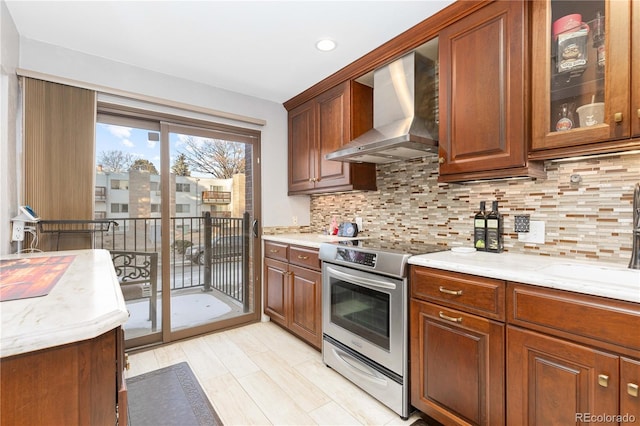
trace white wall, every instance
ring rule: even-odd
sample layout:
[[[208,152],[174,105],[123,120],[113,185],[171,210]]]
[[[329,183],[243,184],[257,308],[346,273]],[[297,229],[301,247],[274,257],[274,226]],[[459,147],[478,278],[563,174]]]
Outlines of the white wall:
[[[262,226],[291,226],[292,216],[297,216],[300,225],[305,225],[310,223],[309,197],[287,197],[287,112],[281,104],[228,91],[155,72],[33,40],[21,38],[19,46],[19,68],[75,80],[87,83],[212,109],[265,120],[267,125],[261,126],[233,122],[223,119],[215,120],[219,122],[261,130],[262,212]],[[4,11],[7,7],[2,2]]]
[[[17,125],[19,103],[19,92],[18,79],[14,73],[19,61],[19,37],[14,23],[4,1],[0,1],[0,254],[6,254],[11,252],[10,238],[11,234],[11,226],[10,219],[18,214],[18,181],[17,177],[19,172],[18,163],[19,151]]]

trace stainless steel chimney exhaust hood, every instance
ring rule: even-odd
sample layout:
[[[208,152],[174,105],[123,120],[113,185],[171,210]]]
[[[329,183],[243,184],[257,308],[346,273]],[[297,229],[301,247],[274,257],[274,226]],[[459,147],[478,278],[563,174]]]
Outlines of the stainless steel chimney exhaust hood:
[[[438,130],[437,121],[438,108],[436,67],[433,61],[413,52],[379,69],[374,71],[373,106],[373,128],[350,142],[338,150],[326,155],[325,159],[347,162],[387,163],[425,156],[431,153],[437,153]]]

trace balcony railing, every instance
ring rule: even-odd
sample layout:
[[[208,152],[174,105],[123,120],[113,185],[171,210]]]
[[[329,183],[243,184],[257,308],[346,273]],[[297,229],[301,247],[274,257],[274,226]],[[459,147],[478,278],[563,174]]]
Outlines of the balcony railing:
[[[208,213],[202,217],[172,217],[170,233],[171,290],[200,287],[205,291],[217,290],[245,305],[248,303],[249,227],[249,216],[246,212],[243,218],[212,217]],[[121,252],[156,252],[160,259],[162,250],[161,231],[161,218],[114,218],[103,221],[57,221],[58,225],[47,224],[49,228],[41,227],[40,232],[44,235],[53,235],[58,238],[52,242],[55,249],[64,250],[64,238],[67,231],[75,235],[84,233],[91,239],[93,248]],[[158,276],[161,276],[162,262],[158,261]],[[106,227],[96,227],[103,222],[113,225]]]

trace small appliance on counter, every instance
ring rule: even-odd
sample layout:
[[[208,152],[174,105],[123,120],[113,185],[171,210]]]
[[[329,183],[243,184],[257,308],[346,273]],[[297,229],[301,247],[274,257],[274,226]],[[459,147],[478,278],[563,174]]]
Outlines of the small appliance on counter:
[[[344,222],[339,225],[338,230],[338,236],[343,237],[356,237],[358,233],[358,227],[356,223],[352,222]]]

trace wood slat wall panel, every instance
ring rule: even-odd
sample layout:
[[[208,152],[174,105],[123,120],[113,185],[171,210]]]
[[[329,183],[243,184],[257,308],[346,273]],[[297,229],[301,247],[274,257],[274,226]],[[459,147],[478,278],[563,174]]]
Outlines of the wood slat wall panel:
[[[40,217],[47,220],[66,219],[93,219],[94,158],[96,107],[96,96],[94,91],[34,79],[24,78],[24,198],[25,202],[33,207]],[[62,236],[59,243],[59,249],[91,248],[91,236],[82,234]],[[38,248],[49,250],[56,248],[56,235],[43,235]]]

